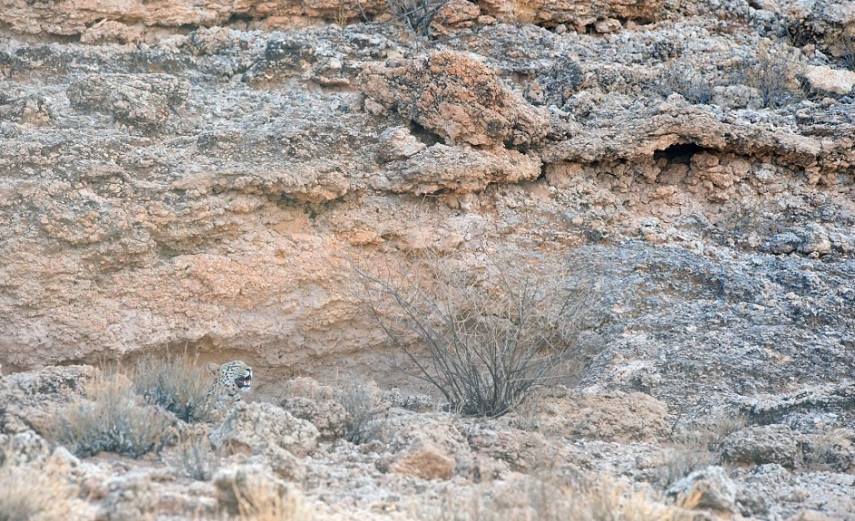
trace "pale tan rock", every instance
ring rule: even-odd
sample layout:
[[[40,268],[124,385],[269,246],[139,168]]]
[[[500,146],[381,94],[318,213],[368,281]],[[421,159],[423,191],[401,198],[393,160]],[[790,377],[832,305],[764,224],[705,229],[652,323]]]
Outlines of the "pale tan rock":
[[[105,19],[89,27],[82,32],[80,39],[81,43],[90,43],[88,44],[109,42],[128,43],[138,42],[143,40],[145,35],[145,31],[143,27],[139,25],[130,25],[115,21]]]
[[[270,473],[270,469],[260,464],[235,464],[221,468],[212,479],[217,491],[217,500],[221,508],[232,514],[238,514],[254,498],[262,501],[285,497],[290,491],[289,486]]]
[[[258,402],[240,404],[234,407],[225,419],[222,425],[210,433],[210,438],[216,447],[227,447],[238,450],[242,448],[251,453],[257,453],[264,450],[267,446],[276,446],[298,457],[305,456],[316,449],[319,434],[317,429],[307,421],[295,418],[290,413],[270,403]]]
[[[426,60],[419,59],[402,62],[390,61],[382,65],[373,64],[366,67],[359,79],[359,87],[365,94],[388,109],[394,108],[401,116],[416,122],[421,126],[447,140],[448,144],[467,143],[473,145],[500,145],[508,141],[516,145],[529,144],[542,140],[549,128],[549,119],[545,112],[530,105],[518,94],[504,87],[495,72],[477,61],[463,54],[445,51],[433,54]]]
[[[284,398],[279,402],[282,407],[296,417],[310,422],[318,429],[320,441],[330,441],[344,437],[351,419],[344,407],[339,403],[333,400],[327,400],[317,401],[301,397]]]
[[[560,433],[561,435],[613,441],[652,441],[661,439],[670,433],[667,405],[647,394],[615,392],[603,393],[588,393],[570,392],[563,394],[556,390],[541,396],[536,396],[529,399],[538,403],[533,405],[537,423],[544,432]]]
[[[847,70],[837,69],[825,66],[815,66],[810,68],[805,72],[805,76],[812,87],[817,90],[842,95],[849,94],[855,86],[855,72]]]
[[[519,20],[549,27],[554,27],[560,24],[568,24],[582,27],[595,23],[598,19],[617,18],[628,20],[653,21],[662,19],[664,0],[599,0],[591,2],[577,2],[570,0],[536,0],[524,2],[509,0],[485,0],[479,4],[484,12],[494,16],[503,21]]]
[[[418,194],[427,194],[443,191],[466,193],[482,190],[491,183],[511,183],[536,179],[540,174],[541,162],[536,155],[498,148],[491,150],[478,150],[465,147],[450,147],[439,143],[405,160],[388,164],[388,188],[400,192],[408,192]]]
[[[399,474],[416,477],[427,480],[443,480],[451,478],[454,474],[456,464],[453,458],[436,447],[431,445],[425,445],[419,447],[396,460],[390,467],[391,471]]]
[[[42,33],[65,35],[86,33],[88,27],[107,21],[115,21],[127,24],[139,23],[145,26],[179,27],[183,25],[211,26],[221,24],[236,16],[267,20],[268,26],[288,26],[293,19],[307,18],[333,20],[337,19],[352,20],[360,19],[361,13],[359,6],[335,0],[318,0],[311,2],[282,1],[278,2],[247,2],[235,4],[218,0],[206,0],[199,2],[188,0],[147,2],[143,0],[131,0],[119,3],[94,0],[52,4],[29,4],[24,0],[13,0],[4,4],[4,21],[17,31],[35,34]],[[385,10],[385,3],[373,0],[360,3],[364,12],[374,14]]]
[[[71,84],[68,89],[67,94],[73,106],[79,110],[105,112],[110,114],[119,122],[147,130],[156,130],[163,126],[170,117],[185,101],[188,95],[189,83],[168,75],[156,74],[146,75],[100,74],[85,77]]]
[[[693,472],[670,487],[667,493],[675,502],[678,506],[688,509],[710,509],[725,512],[734,512],[736,508],[737,485],[727,476],[726,472],[722,467],[711,466],[704,469]]]
[[[62,406],[85,395],[86,385],[101,373],[92,366],[66,366],[64,367],[51,367],[36,371],[10,374],[0,380],[0,432],[15,434],[34,431],[43,433],[47,427]]]

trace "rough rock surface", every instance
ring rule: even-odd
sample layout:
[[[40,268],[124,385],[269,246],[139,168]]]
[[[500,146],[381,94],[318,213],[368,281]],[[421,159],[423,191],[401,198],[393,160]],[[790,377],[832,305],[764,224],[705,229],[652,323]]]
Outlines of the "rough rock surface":
[[[209,437],[214,446],[235,453],[258,456],[263,456],[280,476],[287,479],[296,479],[302,476],[303,471],[298,459],[316,450],[319,436],[318,430],[314,425],[304,420],[296,418],[286,411],[272,404],[260,402],[236,405],[223,421],[221,425],[210,433]]]
[[[676,461],[674,444],[698,439],[695,451],[725,461],[737,491],[730,512],[767,519],[825,517],[852,520],[855,402],[855,96],[852,91],[855,11],[848,0],[453,1],[434,19],[433,38],[414,37],[377,2],[5,2],[0,6],[0,437],[22,449],[15,466],[38,466],[45,455],[35,435],[55,408],[80,394],[93,368],[65,365],[117,360],[182,348],[200,353],[200,363],[240,357],[255,367],[257,400],[217,425],[205,426],[222,449],[215,458],[232,469],[257,466],[261,475],[294,483],[321,519],[429,519],[445,502],[466,511],[488,508],[503,519],[533,519],[539,511],[535,493],[560,482],[606,478],[622,482],[624,503],[636,489],[666,492],[655,477],[681,468],[682,476],[706,466],[708,457]],[[569,263],[602,297],[589,303],[596,312],[580,334],[578,370],[555,381],[571,390],[500,418],[459,418],[418,403],[442,405],[441,396],[412,379],[413,366],[355,302],[353,264],[408,277],[407,260],[433,254],[460,255],[466,274],[476,281],[490,275],[485,259],[499,251],[524,259],[513,268],[522,272],[535,264]],[[56,448],[51,455],[100,519],[216,517],[218,507],[235,510],[210,481],[196,481],[157,454],[143,461],[105,455],[76,462]],[[315,377],[327,386],[376,379],[376,392],[348,396],[302,381],[317,393],[281,400],[290,376]],[[368,410],[364,444],[348,441],[355,404]],[[384,390],[399,388],[401,397],[434,393],[433,400],[379,402]],[[286,404],[302,420],[260,398]]]

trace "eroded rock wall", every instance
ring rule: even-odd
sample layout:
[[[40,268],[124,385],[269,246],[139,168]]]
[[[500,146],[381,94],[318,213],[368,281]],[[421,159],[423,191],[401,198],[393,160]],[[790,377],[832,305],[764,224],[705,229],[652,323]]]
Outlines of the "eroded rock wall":
[[[555,30],[529,25],[505,25],[487,17],[471,28],[439,27],[437,41],[415,41],[392,22],[278,31],[251,30],[231,17],[275,7],[258,4],[181,11],[192,19],[119,13],[109,17],[63,3],[30,7],[4,3],[4,21],[19,32],[81,35],[81,42],[52,43],[11,31],[0,44],[0,286],[0,361],[7,370],[47,364],[114,358],[168,348],[193,347],[219,359],[238,354],[276,374],[329,374],[344,367],[382,374],[397,363],[383,336],[354,304],[351,262],[394,267],[406,256],[427,249],[475,253],[486,244],[505,251],[602,258],[596,270],[637,289],[630,262],[686,281],[686,287],[660,287],[637,292],[615,288],[611,319],[620,326],[601,331],[603,346],[626,341],[625,330],[654,331],[659,321],[647,296],[652,290],[674,295],[669,306],[711,314],[692,327],[756,319],[761,305],[771,314],[761,319],[795,325],[800,344],[815,342],[833,366],[852,348],[851,317],[842,312],[855,296],[848,288],[855,243],[855,112],[852,92],[810,81],[811,70],[845,71],[845,61],[778,38],[785,9],[727,7],[727,22],[708,17],[704,2],[663,10],[657,23],[657,3],[633,3],[635,14],[615,12],[617,33]],[[644,350],[628,341],[620,348],[646,360],[631,373],[604,353],[597,374],[623,390],[638,386],[665,397],[674,390],[654,367],[658,349],[643,337]],[[95,19],[146,26],[136,41],[120,31],[87,39]],[[760,79],[745,72],[749,66],[789,63],[781,77]],[[763,344],[783,331],[759,328],[729,343]],[[806,355],[795,347],[779,357],[793,370]],[[749,299],[748,279],[766,281],[764,298]],[[850,30],[851,18],[827,20],[828,31]],[[687,357],[685,371],[720,362]],[[228,23],[227,27],[168,29],[178,25]],[[696,336],[685,330],[672,333],[677,344]],[[809,316],[835,335],[813,331]],[[716,286],[707,303],[693,298]],[[656,22],[642,27],[627,22],[636,18]],[[695,71],[686,84],[675,72]],[[754,364],[770,356],[759,348]],[[158,3],[136,6],[155,13]],[[292,16],[283,4],[275,16]],[[772,379],[749,384],[772,387]]]

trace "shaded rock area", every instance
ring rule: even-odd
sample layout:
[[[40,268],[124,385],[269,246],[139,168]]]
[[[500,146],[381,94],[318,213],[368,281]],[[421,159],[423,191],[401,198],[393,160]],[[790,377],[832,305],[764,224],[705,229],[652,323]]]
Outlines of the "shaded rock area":
[[[449,511],[468,519],[554,519],[608,502],[618,519],[623,508],[671,519],[855,519],[855,10],[849,0],[746,0],[450,1],[441,8],[430,27],[433,38],[412,34],[385,2],[36,2],[7,0],[0,10],[0,497],[13,483],[41,481],[30,499],[44,518],[129,519],[275,515],[324,519],[446,519]],[[492,275],[489,258],[500,253],[516,260],[514,274],[560,262],[591,286],[590,311],[567,367],[500,418],[470,418],[453,413],[360,305],[355,267],[406,280],[421,277],[410,260],[455,254],[463,275],[480,282]],[[57,443],[52,419],[91,403],[86,387],[105,374],[104,364],[179,350],[198,353],[200,363],[241,358],[254,367],[253,396],[215,421],[186,424],[158,405],[145,404],[151,415],[169,416],[169,430],[139,459],[108,453],[84,457]]]

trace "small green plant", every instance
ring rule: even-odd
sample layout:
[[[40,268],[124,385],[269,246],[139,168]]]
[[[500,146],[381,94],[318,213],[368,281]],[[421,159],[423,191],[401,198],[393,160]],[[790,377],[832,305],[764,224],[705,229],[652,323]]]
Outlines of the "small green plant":
[[[135,390],[150,404],[157,405],[173,413],[180,420],[191,423],[212,421],[214,414],[214,398],[210,393],[212,377],[206,369],[197,367],[196,360],[185,354],[178,356],[167,355],[163,358],[145,356],[136,363],[132,378]]]
[[[47,435],[56,442],[67,447],[79,457],[88,457],[103,452],[114,452],[136,458],[151,452],[158,452],[175,438],[173,418],[154,407],[139,403],[130,383],[119,375],[111,375],[93,381],[88,386],[86,397],[67,406],[48,426]]]
[[[548,383],[555,375],[554,370],[571,359],[583,356],[577,340],[582,320],[595,305],[590,292],[563,268],[533,267],[541,262],[535,257],[487,261],[479,270],[461,268],[464,259],[427,254],[393,276],[379,277],[357,268],[358,279],[362,284],[356,295],[394,345],[401,349],[418,369],[416,376],[434,386],[445,398],[451,410],[467,415],[500,416],[525,398],[533,388]]]

